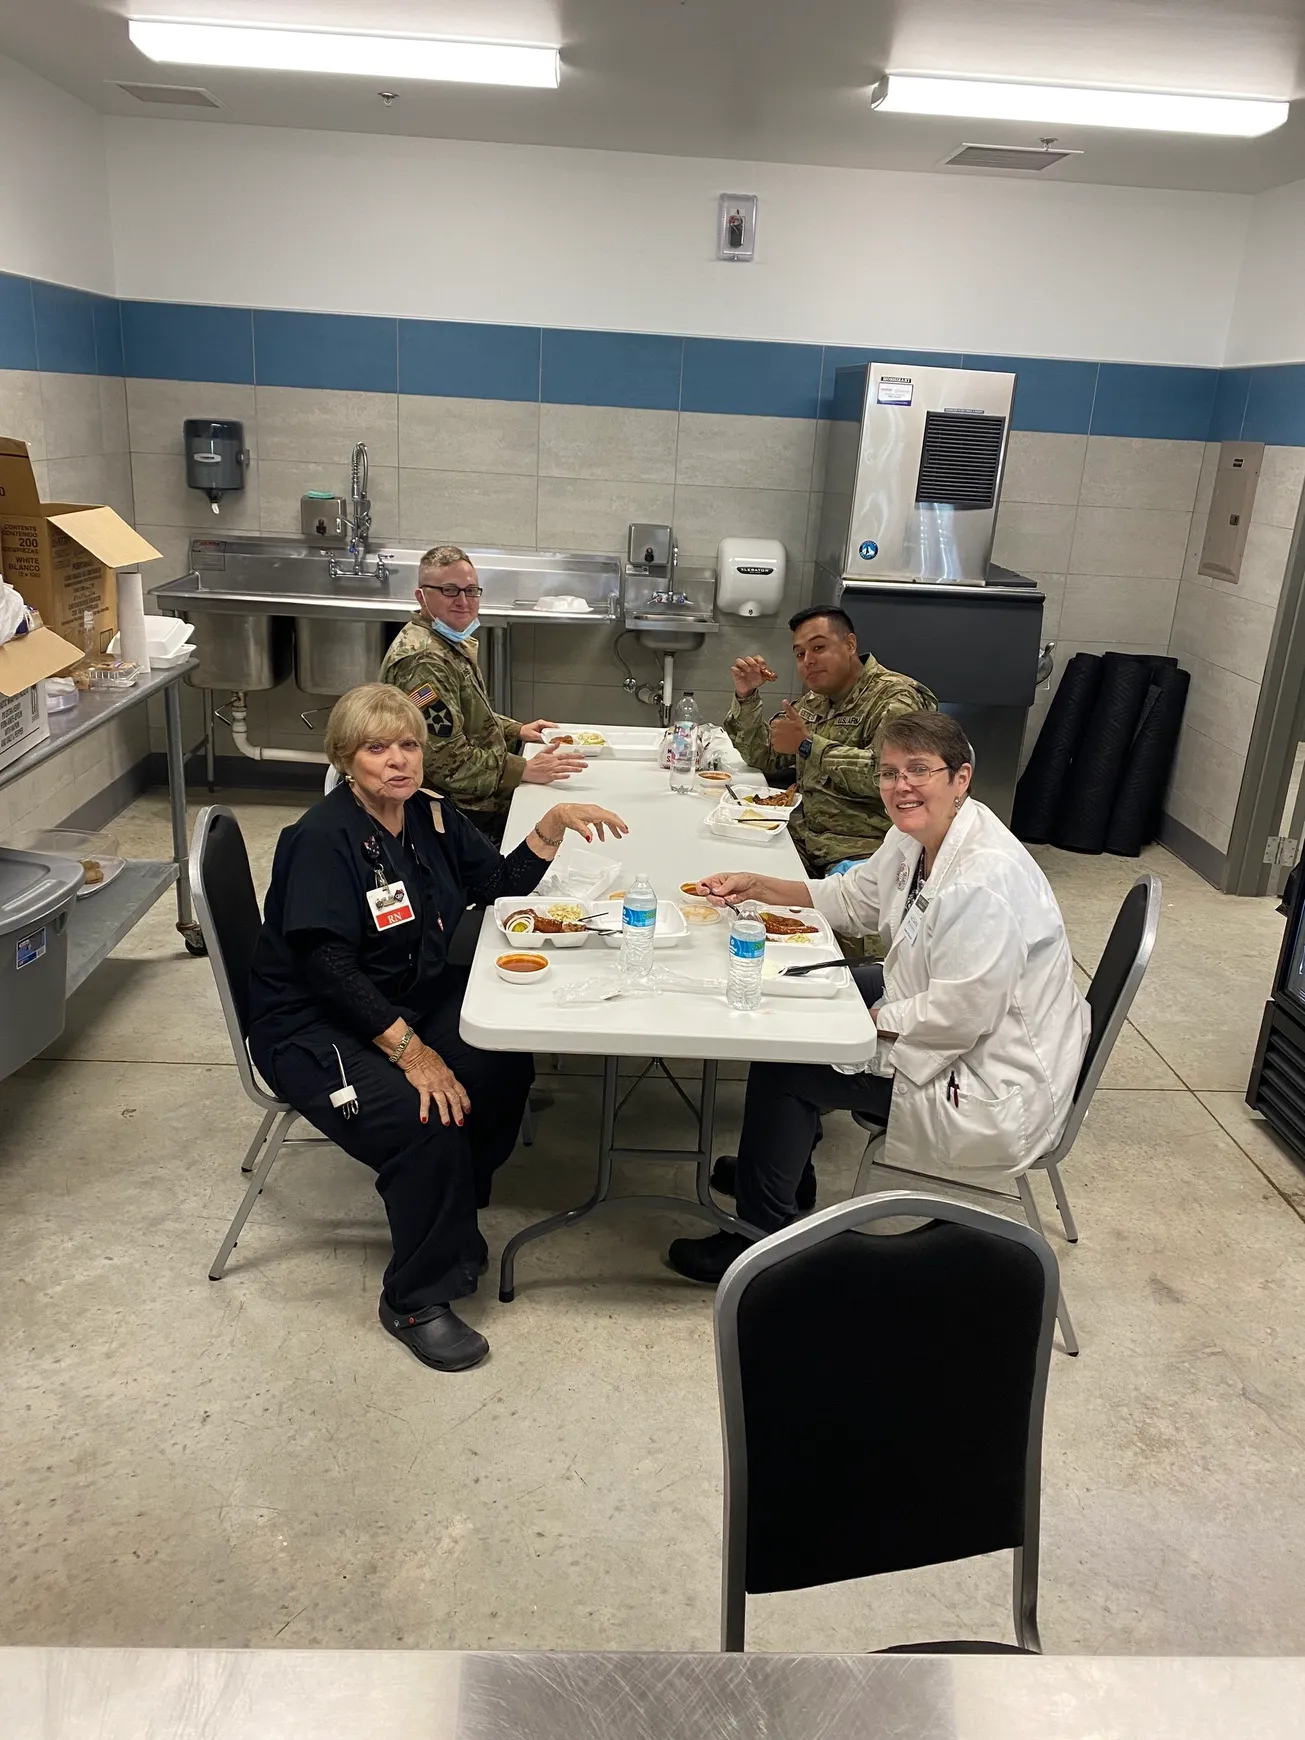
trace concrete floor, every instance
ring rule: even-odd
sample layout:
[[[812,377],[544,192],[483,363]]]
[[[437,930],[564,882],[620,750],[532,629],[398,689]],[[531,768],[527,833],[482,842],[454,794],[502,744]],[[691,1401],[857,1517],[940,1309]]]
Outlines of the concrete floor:
[[[717,1639],[720,1459],[710,1325],[711,1299],[661,1266],[673,1221],[633,1214],[534,1246],[521,1262],[517,1303],[502,1308],[487,1286],[466,1314],[491,1335],[493,1359],[462,1377],[432,1375],[381,1335],[374,1313],[387,1236],[369,1174],[331,1149],[291,1155],[274,1175],[221,1285],[204,1276],[242,1187],[237,1165],[257,1119],[239,1091],[207,966],[181,953],[165,903],[76,996],[61,1043],[0,1087],[0,1380],[2,1643],[709,1650]],[[1305,1651],[1300,1565],[1305,1561],[1305,1178],[1241,1101],[1282,928],[1270,902],[1225,899],[1157,848],[1143,860],[1165,878],[1165,913],[1150,975],[1067,1173],[1084,1238],[1059,1250],[1084,1353],[1054,1357],[1045,1460],[1042,1634],[1050,1652],[1295,1653]],[[1006,1557],[751,1603],[752,1647],[842,1651],[942,1635],[1009,1636]],[[534,1146],[506,1168],[486,1224],[489,1242],[587,1191],[597,1119],[596,1080],[565,1070]],[[1045,853],[1080,963],[1092,967],[1135,863]],[[823,1201],[849,1190],[862,1142],[840,1115],[820,1152]],[[238,801],[260,877],[295,803],[243,798]],[[166,808],[151,795],[115,824],[129,853],[164,853]],[[642,1114],[688,1135],[668,1088],[649,1087]],[[738,1125],[738,1081],[722,1087],[722,1149]]]

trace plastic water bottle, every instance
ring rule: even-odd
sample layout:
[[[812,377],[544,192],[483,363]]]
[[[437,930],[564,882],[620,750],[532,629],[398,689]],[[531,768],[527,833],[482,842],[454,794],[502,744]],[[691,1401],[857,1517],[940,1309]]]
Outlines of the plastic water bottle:
[[[657,914],[657,898],[647,875],[637,875],[624,897],[622,916],[622,931],[620,969],[621,977],[633,983],[648,980],[653,964],[654,938]]]
[[[680,795],[690,794],[695,791],[699,743],[700,714],[692,691],[686,691],[674,709],[671,724],[671,744],[670,791]]]
[[[727,984],[727,1003],[732,1010],[754,1013],[760,1006],[762,995],[762,979],[766,933],[757,902],[745,902],[732,916],[729,944],[729,966]]]

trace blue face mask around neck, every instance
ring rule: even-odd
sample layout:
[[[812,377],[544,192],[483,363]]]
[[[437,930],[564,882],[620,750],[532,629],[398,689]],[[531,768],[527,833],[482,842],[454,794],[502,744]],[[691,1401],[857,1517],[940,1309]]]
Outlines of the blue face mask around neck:
[[[460,644],[473,637],[480,625],[480,620],[478,616],[463,630],[456,630],[443,621],[437,618],[431,618],[431,627],[448,641],[454,644]]]

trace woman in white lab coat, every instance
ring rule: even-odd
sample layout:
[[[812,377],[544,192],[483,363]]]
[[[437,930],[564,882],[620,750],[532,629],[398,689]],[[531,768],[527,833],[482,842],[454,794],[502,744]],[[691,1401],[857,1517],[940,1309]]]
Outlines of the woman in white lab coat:
[[[1067,1120],[1090,1031],[1086,1003],[1073,983],[1071,954],[1061,914],[1047,879],[1030,855],[989,809],[968,796],[972,753],[962,729],[946,714],[920,712],[892,720],[877,740],[880,786],[892,827],[878,851],[843,875],[807,884],[744,873],[707,877],[702,886],[719,899],[815,907],[844,936],[879,932],[887,942],[883,997],[872,1009],[880,1040],[871,1075],[809,1065],[754,1065],[750,1072],[737,1168],[739,1218],[769,1233],[796,1218],[795,1191],[809,1159],[821,1111],[849,1108],[887,1119],[886,1162],[982,1183],[1023,1170],[1057,1143]],[[694,1279],[716,1280],[745,1244],[737,1234],[721,1233],[704,1240],[677,1240],[670,1250],[671,1266]]]

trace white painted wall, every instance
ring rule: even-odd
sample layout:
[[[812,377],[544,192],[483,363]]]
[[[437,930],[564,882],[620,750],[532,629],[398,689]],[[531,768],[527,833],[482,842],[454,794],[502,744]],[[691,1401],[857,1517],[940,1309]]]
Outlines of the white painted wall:
[[[1257,196],[1252,203],[1225,359],[1229,365],[1305,360],[1305,181],[1298,181]]]
[[[1221,364],[1251,200],[1241,196],[821,168],[109,117],[106,123],[118,294],[129,297],[485,321],[1205,365]],[[721,191],[756,191],[761,197],[757,263],[731,266],[714,260],[715,199]]]
[[[112,294],[114,287],[112,247],[110,242],[103,118],[79,101],[6,57],[0,55],[0,270]]]

